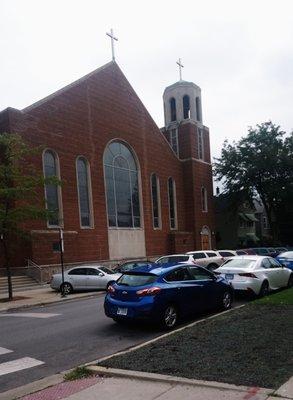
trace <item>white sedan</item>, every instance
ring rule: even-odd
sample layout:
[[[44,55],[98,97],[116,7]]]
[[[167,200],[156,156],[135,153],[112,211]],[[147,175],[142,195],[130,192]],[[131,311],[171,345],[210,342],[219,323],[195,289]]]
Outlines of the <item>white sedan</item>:
[[[63,290],[65,294],[69,294],[74,290],[87,290],[106,289],[110,282],[116,281],[121,275],[120,273],[115,273],[107,267],[101,266],[89,266],[81,266],[72,268],[65,272],[64,273],[64,283],[62,286],[62,273],[54,274],[51,279],[50,285],[52,289],[57,290]]]
[[[236,256],[229,259],[220,267],[213,272],[220,275],[230,282],[230,283],[235,290],[244,291],[248,293],[262,296],[266,295],[269,291],[285,287],[293,287],[293,274],[291,270],[284,267],[271,257],[259,256]]]

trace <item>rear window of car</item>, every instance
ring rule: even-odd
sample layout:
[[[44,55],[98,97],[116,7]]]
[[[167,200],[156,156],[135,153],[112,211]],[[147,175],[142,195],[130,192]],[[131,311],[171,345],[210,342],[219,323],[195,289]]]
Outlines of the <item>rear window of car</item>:
[[[256,260],[248,259],[232,259],[228,260],[220,267],[237,268],[249,268],[255,264]]]
[[[234,256],[234,254],[230,252],[226,251],[219,251],[219,254],[223,257],[230,257]],[[243,254],[245,254],[244,252]]]
[[[209,256],[207,257],[217,257],[217,254],[213,252],[207,252],[205,253]]]
[[[132,286],[141,286],[151,284],[157,280],[157,276],[152,274],[142,274],[126,273],[120,277],[117,282],[119,285]]]
[[[245,251],[241,250],[236,250],[236,254],[239,255],[246,255],[247,253]]]

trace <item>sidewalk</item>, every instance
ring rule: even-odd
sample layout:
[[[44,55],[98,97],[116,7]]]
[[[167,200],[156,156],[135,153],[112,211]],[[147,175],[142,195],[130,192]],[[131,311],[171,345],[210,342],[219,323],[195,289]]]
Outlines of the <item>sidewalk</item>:
[[[61,302],[82,298],[88,298],[94,296],[98,296],[104,294],[104,291],[84,292],[77,293],[73,293],[63,298],[62,298],[60,293],[52,290],[49,285],[45,285],[45,286],[38,289],[29,290],[21,292],[14,293],[15,299],[20,298],[22,299],[5,302],[0,301],[0,311],[14,310],[20,308]]]
[[[34,393],[25,395],[25,393],[30,393],[29,388],[25,387],[21,390],[12,391],[0,394],[0,400],[9,400],[13,399],[26,400],[55,400],[59,399],[76,400],[110,400],[114,399],[121,400],[176,400],[180,399],[189,400],[270,400],[293,399],[293,377],[278,390],[250,387],[237,386],[223,383],[204,381],[200,381],[155,374],[147,374],[140,372],[112,370],[106,374],[102,374],[79,380],[61,382],[61,375],[58,376],[60,382],[44,389],[40,390],[43,385],[38,388],[36,381],[35,385]]]

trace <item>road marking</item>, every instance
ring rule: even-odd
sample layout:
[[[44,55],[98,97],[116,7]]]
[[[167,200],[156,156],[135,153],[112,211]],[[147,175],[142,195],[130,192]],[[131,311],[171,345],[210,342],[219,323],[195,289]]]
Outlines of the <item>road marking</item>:
[[[37,318],[41,318],[45,319],[46,318],[50,318],[61,315],[62,314],[44,313],[2,313],[4,314],[0,314],[0,317],[18,317]]]
[[[29,357],[25,357],[16,360],[7,362],[0,364],[0,376],[15,372],[33,367],[44,364],[44,362]]]
[[[7,348],[0,347],[0,355],[1,355],[13,352],[13,350],[5,349]]]

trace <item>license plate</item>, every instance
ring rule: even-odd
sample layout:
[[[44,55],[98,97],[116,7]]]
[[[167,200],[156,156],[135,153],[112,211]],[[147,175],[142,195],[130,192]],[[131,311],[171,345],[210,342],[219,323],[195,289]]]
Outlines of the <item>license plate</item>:
[[[225,274],[225,278],[228,280],[233,280],[234,276],[233,274]]]
[[[120,308],[118,307],[117,311],[117,315],[121,315],[126,316],[127,314],[128,309],[126,308]]]

